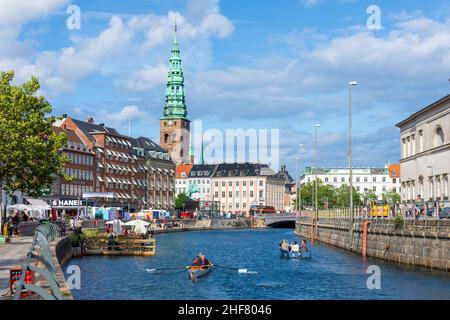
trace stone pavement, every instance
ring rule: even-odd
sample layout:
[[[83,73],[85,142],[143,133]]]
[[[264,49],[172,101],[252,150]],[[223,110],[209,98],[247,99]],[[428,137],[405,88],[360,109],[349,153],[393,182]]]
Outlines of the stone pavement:
[[[12,239],[12,241],[0,246],[0,300],[2,299],[2,295],[6,293],[9,289],[9,276],[11,267],[20,266],[24,263],[27,254],[31,246],[33,241],[33,237],[16,237]]]

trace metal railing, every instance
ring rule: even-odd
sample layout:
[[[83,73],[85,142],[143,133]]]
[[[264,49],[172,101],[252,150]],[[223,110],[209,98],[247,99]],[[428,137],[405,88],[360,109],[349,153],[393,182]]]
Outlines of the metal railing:
[[[34,292],[46,300],[63,300],[58,281],[56,277],[56,269],[53,263],[52,255],[49,244],[58,237],[63,235],[64,231],[60,225],[51,223],[49,224],[42,224],[37,227],[33,240],[32,246],[27,254],[25,262],[22,267],[22,273],[20,278],[16,285],[14,300],[19,300],[22,296],[22,290]],[[47,288],[31,283],[24,282],[28,270],[40,275],[46,280],[50,288],[50,293]]]

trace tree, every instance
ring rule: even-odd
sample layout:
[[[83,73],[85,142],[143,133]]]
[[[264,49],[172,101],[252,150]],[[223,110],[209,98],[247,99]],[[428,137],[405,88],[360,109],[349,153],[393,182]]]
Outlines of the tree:
[[[60,150],[66,145],[66,134],[58,135],[52,131],[51,125],[56,121],[55,117],[49,116],[52,110],[51,106],[43,96],[37,95],[40,85],[38,79],[34,77],[25,83],[15,86],[11,84],[14,78],[14,71],[0,72],[0,187],[10,194],[16,191],[21,191],[33,197],[40,197],[45,189],[51,188],[55,175],[71,179],[63,173],[63,166],[71,160]]]
[[[347,208],[350,206],[350,186],[346,184],[342,184],[339,188],[336,189],[336,204],[338,207]],[[354,206],[359,206],[361,202],[361,198],[360,194],[356,191],[355,187],[353,187],[353,202]]]
[[[367,190],[361,195],[362,199],[363,202],[367,205],[369,205],[373,203],[378,200],[378,195],[377,197],[376,193],[371,190]]]
[[[179,209],[180,210],[184,209],[184,207],[188,198],[186,194],[187,193],[180,193],[175,200],[175,209]]]
[[[392,191],[388,191],[384,193],[383,192],[382,199],[388,203],[386,204],[392,205],[400,203],[401,199],[401,198],[400,194],[397,193]]]
[[[319,179],[317,181],[317,198],[318,208],[321,209],[325,208],[325,203],[328,203],[328,208],[331,208],[335,206],[336,194],[335,190],[333,186],[325,184]],[[315,206],[315,185],[314,181],[313,181],[306,184],[301,187],[301,191],[302,205],[307,205],[313,207]]]

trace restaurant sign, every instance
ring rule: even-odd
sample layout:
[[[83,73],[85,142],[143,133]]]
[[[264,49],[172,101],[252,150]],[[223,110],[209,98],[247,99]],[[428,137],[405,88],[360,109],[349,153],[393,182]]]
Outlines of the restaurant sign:
[[[52,202],[52,206],[55,207],[65,207],[69,208],[80,207],[84,206],[85,204],[82,200],[74,199],[61,199],[57,200],[53,200]]]

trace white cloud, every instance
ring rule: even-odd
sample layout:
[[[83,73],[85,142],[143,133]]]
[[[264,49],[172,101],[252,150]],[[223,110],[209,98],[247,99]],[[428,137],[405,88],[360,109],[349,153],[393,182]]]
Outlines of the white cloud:
[[[128,89],[132,90],[139,91],[149,90],[159,85],[164,84],[167,78],[168,67],[164,64],[161,63],[156,66],[146,66],[134,72],[129,79],[119,83],[125,85]]]
[[[116,113],[112,113],[110,112],[104,115],[104,118],[114,123],[137,119],[143,117],[144,117],[145,113],[140,110],[138,106],[134,105],[129,105],[131,106],[124,106],[120,111]]]

